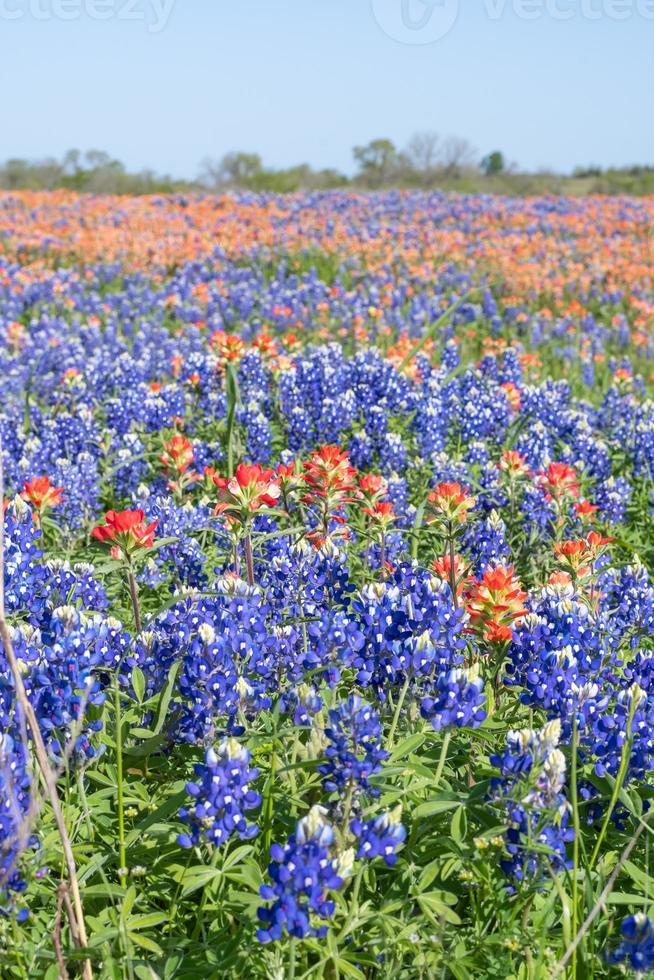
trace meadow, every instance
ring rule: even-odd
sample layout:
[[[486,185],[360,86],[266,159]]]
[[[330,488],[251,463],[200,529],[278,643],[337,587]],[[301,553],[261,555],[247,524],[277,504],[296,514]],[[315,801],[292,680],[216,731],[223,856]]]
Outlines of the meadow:
[[[0,977],[5,978],[260,978],[522,980],[643,976],[654,970],[654,868],[650,868],[654,755],[654,198],[506,197],[415,192],[198,195],[118,197],[25,191],[0,194],[0,497],[5,521],[0,539]]]

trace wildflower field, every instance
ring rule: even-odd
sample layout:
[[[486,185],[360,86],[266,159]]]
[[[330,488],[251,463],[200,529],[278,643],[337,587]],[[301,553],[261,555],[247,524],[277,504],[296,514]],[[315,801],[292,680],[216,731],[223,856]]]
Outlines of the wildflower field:
[[[394,192],[128,198],[21,192],[0,194],[0,494],[5,522],[0,542],[0,978],[346,978],[535,980],[643,975],[654,969],[653,789],[654,785],[654,199],[523,199]]]

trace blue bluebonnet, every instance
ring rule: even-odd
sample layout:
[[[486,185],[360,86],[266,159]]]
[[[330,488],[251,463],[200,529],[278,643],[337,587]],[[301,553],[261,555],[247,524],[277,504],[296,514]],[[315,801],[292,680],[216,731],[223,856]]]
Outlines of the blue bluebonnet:
[[[388,866],[393,866],[397,860],[397,850],[402,844],[406,838],[406,830],[401,821],[402,808],[401,804],[392,811],[384,813],[368,821],[363,822],[357,818],[351,821],[350,828],[358,842],[357,856],[371,861],[380,856]]]
[[[315,806],[299,821],[295,834],[291,835],[285,845],[274,844],[271,848],[272,861],[267,871],[272,884],[265,884],[260,889],[261,898],[274,904],[258,909],[258,916],[263,925],[257,932],[258,941],[264,943],[281,939],[285,933],[289,936],[299,938],[310,936],[323,937],[328,929],[325,925],[314,926],[313,918],[327,920],[334,914],[335,904],[330,893],[341,888],[352,859],[338,859],[332,849],[334,844],[334,830],[326,819],[326,812],[321,806]]]
[[[478,669],[473,668],[465,669],[456,668],[447,672],[439,674],[433,687],[433,692],[422,700],[420,708],[422,716],[431,722],[433,728],[437,731],[450,727],[477,727],[482,724],[486,717],[485,705],[486,699],[483,682],[479,676]]]
[[[467,525],[464,530],[460,545],[461,550],[471,562],[473,575],[480,579],[488,568],[497,564],[504,564],[510,556],[510,550],[506,537],[506,526],[496,510],[492,510],[486,518]]]
[[[16,907],[18,896],[25,891],[27,884],[20,867],[21,857],[27,849],[38,849],[38,839],[31,831],[28,820],[28,814],[31,803],[31,779],[28,773],[28,762],[26,749],[21,738],[20,727],[15,718],[8,718],[0,698],[1,721],[4,728],[9,723],[14,730],[15,736],[6,731],[0,735],[0,915],[15,911],[20,919],[25,918],[28,909]]]
[[[352,695],[329,712],[329,723],[325,730],[327,742],[324,754],[327,761],[319,766],[319,772],[323,775],[325,788],[330,792],[335,791],[344,794],[351,789],[366,789],[371,795],[375,795],[375,788],[369,785],[369,778],[381,769],[381,763],[389,755],[382,747],[382,727],[376,712],[357,695]]]
[[[292,715],[293,724],[304,727],[310,727],[312,717],[322,709],[323,699],[310,684],[302,683],[286,691],[280,699],[280,707],[281,711]]]
[[[345,662],[355,668],[357,681],[364,689],[371,687],[383,702],[388,698],[389,688],[402,686],[409,673],[420,683],[441,670],[460,665],[465,644],[465,611],[454,605],[449,585],[422,569],[401,562],[389,581],[364,587],[351,602],[351,617],[357,625],[347,636],[348,649],[344,653]]]
[[[615,965],[624,963],[641,975],[654,969],[654,922],[644,913],[640,912],[624,918],[620,927],[621,941],[617,948],[606,955],[608,963]]]
[[[509,825],[505,838],[506,857],[500,863],[513,888],[529,881],[541,884],[549,868],[554,874],[570,866],[565,847],[574,837],[574,832],[569,825],[570,808],[563,791],[565,782],[565,758],[558,748],[561,732],[560,722],[552,721],[538,731],[528,729],[507,734],[507,746],[503,753],[490,756],[491,764],[499,769],[500,775],[492,780],[493,799],[500,805],[502,817]]]
[[[186,791],[194,800],[193,805],[182,808],[179,812],[180,819],[188,826],[188,831],[180,834],[177,839],[181,847],[196,846],[203,840],[214,846],[220,846],[226,843],[234,833],[242,839],[250,839],[258,834],[258,826],[247,822],[246,811],[257,809],[261,802],[261,797],[250,785],[258,778],[259,770],[250,766],[250,752],[234,738],[228,738],[221,743],[217,751],[212,748],[206,750],[204,764],[195,765],[196,780],[186,784]]]

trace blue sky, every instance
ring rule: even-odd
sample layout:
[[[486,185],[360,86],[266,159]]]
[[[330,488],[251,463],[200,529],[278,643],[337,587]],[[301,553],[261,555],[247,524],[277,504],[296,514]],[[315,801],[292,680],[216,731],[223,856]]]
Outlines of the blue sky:
[[[456,0],[429,0],[433,10],[421,0],[0,0],[0,157],[60,155],[69,147],[106,149],[134,169],[147,166],[179,176],[194,176],[203,157],[235,149],[258,150],[269,165],[282,166],[304,161],[352,172],[351,146],[385,135],[402,147],[416,130],[430,130],[467,137],[482,154],[497,148],[524,167],[568,170],[576,164],[654,162],[651,100],[654,87],[654,0],[458,0],[458,18],[445,34]],[[402,2],[411,20],[409,29],[401,25]],[[429,40],[428,31],[446,35],[429,43],[404,43]]]

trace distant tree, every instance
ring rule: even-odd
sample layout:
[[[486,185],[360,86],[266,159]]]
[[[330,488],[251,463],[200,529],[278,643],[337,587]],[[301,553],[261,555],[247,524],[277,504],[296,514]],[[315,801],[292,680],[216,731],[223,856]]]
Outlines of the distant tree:
[[[390,178],[398,161],[398,156],[396,148],[392,141],[384,138],[373,140],[364,146],[357,146],[353,148],[353,156],[359,168],[359,176],[366,185],[372,187],[379,187],[384,185]]]
[[[264,169],[261,158],[258,154],[238,151],[227,153],[218,161],[208,158],[203,162],[200,177],[201,182],[206,186],[212,189],[229,187],[251,189],[259,180]]]
[[[70,148],[64,155],[62,162],[62,169],[65,175],[73,175],[81,169],[81,151],[75,148]]]
[[[311,177],[311,182],[310,186],[317,189],[335,189],[347,186],[349,182],[347,177],[336,169],[330,168],[326,168],[318,171],[313,171]]]
[[[433,131],[417,132],[411,138],[405,150],[405,154],[415,171],[426,174],[432,172],[438,164],[438,152],[441,140],[439,135]]]
[[[476,163],[478,157],[474,148],[465,138],[450,136],[443,142],[439,153],[442,169],[447,177],[460,177],[465,170],[472,171],[477,170]]]
[[[603,172],[601,167],[593,165],[587,166],[579,166],[575,168],[572,174],[573,178],[582,178],[601,177]]]
[[[128,173],[122,162],[112,157],[104,151],[94,149],[83,153],[76,149],[71,149],[65,153],[60,161],[51,157],[33,161],[11,159],[0,165],[0,187],[8,189],[22,189],[47,190],[59,187],[77,191],[89,191],[97,193],[142,194],[151,193],[169,193],[197,189],[197,185],[184,181],[176,181],[166,176],[160,176],[149,170],[133,173]]]
[[[101,170],[109,166],[114,162],[106,151],[95,149],[90,149],[84,154],[85,168],[91,171]]]
[[[4,187],[11,190],[29,187],[30,167],[28,161],[18,158],[12,158],[7,160],[3,166],[2,178]]]
[[[482,159],[481,166],[482,173],[486,176],[493,176],[503,173],[505,169],[505,160],[503,154],[499,151],[493,151]]]

